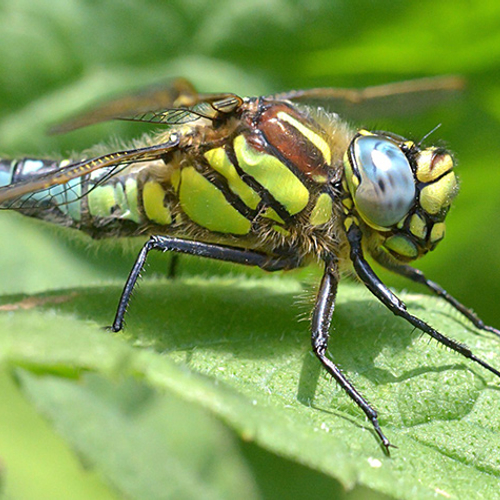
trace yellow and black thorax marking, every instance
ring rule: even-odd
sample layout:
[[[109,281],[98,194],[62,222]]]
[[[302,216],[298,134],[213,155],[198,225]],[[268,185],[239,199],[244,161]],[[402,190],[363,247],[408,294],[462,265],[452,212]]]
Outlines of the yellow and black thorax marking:
[[[329,187],[332,174],[332,153],[322,128],[303,111],[286,103],[260,99],[251,101],[241,109],[236,126],[228,133],[227,128],[221,127],[219,136],[207,143],[195,144],[172,161],[167,183],[148,178],[141,189],[143,213],[150,222],[163,226],[173,224],[176,219],[211,232],[242,236],[271,230],[285,237],[293,227],[306,222],[315,227],[326,223],[331,219],[333,202]]]

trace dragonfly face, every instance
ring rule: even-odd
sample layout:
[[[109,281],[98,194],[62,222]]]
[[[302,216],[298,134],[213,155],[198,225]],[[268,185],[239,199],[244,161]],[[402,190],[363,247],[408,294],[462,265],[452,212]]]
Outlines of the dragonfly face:
[[[405,262],[413,260],[433,249],[444,236],[444,220],[453,199],[457,195],[458,185],[453,169],[453,160],[450,154],[444,150],[432,147],[421,150],[417,144],[392,134],[376,133],[361,130],[353,139],[344,158],[345,174],[345,185],[352,198],[344,204],[348,219],[356,214],[365,223],[365,233],[373,239],[373,233],[377,235],[376,241],[379,246],[375,251],[388,251],[395,259]]]
[[[257,98],[241,98],[232,94],[198,94],[189,83],[180,79],[167,88],[119,99],[61,127],[69,130],[116,116],[117,110],[128,119],[153,123],[168,128],[137,147],[88,159],[61,162],[38,159],[0,160],[0,207],[84,231],[96,238],[150,234],[150,238],[139,254],[123,290],[112,328],[119,332],[131,294],[150,250],[171,251],[259,267],[268,271],[296,268],[316,259],[325,265],[312,316],[312,348],[321,363],[366,415],[387,452],[391,444],[380,428],[377,413],[326,354],[330,327],[342,266],[348,263],[359,278],[387,308],[433,338],[500,377],[500,372],[472,353],[466,346],[450,339],[407,311],[406,306],[377,276],[364,256],[368,254],[388,269],[421,284],[447,301],[478,328],[500,336],[500,331],[483,323],[474,313],[407,263],[431,251],[444,236],[444,220],[458,187],[451,155],[441,148],[425,147],[388,132],[353,131],[336,114],[298,105],[296,101],[341,99],[355,101],[387,95],[379,88],[359,92],[343,89],[313,89]],[[457,82],[444,79],[392,85],[386,91],[408,96],[453,88]]]

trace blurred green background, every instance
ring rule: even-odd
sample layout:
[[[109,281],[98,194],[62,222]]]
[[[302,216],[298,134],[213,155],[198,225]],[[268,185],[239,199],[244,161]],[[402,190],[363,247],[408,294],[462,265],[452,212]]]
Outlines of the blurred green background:
[[[498,304],[500,293],[500,167],[500,5],[494,0],[480,2],[454,1],[284,0],[228,1],[184,0],[163,2],[158,0],[37,0],[0,0],[0,153],[4,156],[58,156],[81,150],[103,142],[113,144],[139,135],[148,129],[121,123],[103,124],[61,136],[46,136],[47,127],[97,102],[120,93],[178,76],[188,77],[202,91],[229,91],[248,96],[316,86],[360,87],[433,75],[456,74],[466,77],[467,87],[460,98],[419,114],[372,118],[359,125],[389,130],[418,139],[438,124],[443,124],[429,139],[444,143],[456,154],[462,190],[447,220],[447,236],[436,251],[417,265],[489,323],[500,327]],[[9,213],[0,213],[0,292],[5,295],[104,283],[126,276],[134,251],[95,244]],[[221,269],[220,265],[193,263],[190,272]],[[419,290],[408,282],[386,277],[395,287]],[[165,267],[164,259],[154,259],[153,268],[159,271]]]

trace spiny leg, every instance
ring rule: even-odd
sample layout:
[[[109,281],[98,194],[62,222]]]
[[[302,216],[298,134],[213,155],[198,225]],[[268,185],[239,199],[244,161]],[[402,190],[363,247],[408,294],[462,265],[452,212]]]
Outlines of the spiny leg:
[[[444,299],[468,319],[479,329],[493,333],[500,336],[500,330],[486,324],[470,309],[465,306],[440,286],[436,283],[426,278],[423,272],[408,265],[398,264],[389,261],[382,253],[374,257],[382,266],[389,270],[420,284],[422,284],[428,288],[434,293]]]
[[[467,346],[447,337],[440,333],[425,322],[407,311],[406,306],[377,276],[364,258],[361,245],[361,230],[353,223],[347,233],[348,239],[351,249],[350,255],[357,275],[374,295],[389,309],[396,315],[401,317],[417,328],[426,333],[442,344],[459,353],[465,357],[479,364],[500,378],[500,372],[481,359],[475,356]]]
[[[133,267],[130,272],[123,290],[121,296],[111,330],[116,332],[122,330],[125,313],[134,288],[146,261],[148,253],[152,250],[164,251],[171,251],[235,263],[259,267],[266,270],[271,271],[294,268],[300,266],[300,260],[295,256],[272,257],[268,255],[249,250],[244,250],[220,245],[210,244],[164,236],[152,236],[145,244],[139,253]]]
[[[326,356],[326,351],[328,346],[329,332],[332,316],[334,310],[338,281],[338,273],[336,264],[333,260],[326,263],[325,270],[318,293],[312,319],[312,331],[311,339],[313,351],[327,371],[346,392],[351,399],[360,407],[371,422],[387,453],[389,453],[389,447],[394,447],[383,433],[379,425],[377,412],[357,390],[342,372],[339,367]]]

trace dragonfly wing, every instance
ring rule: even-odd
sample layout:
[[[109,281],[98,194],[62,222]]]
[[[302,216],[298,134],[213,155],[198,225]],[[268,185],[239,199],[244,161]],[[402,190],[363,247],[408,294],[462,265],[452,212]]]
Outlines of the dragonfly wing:
[[[130,117],[120,117],[121,120],[167,125],[178,125],[188,123],[203,118],[214,121],[235,111],[243,102],[242,98],[234,94],[204,94],[204,100],[189,108],[178,108],[164,109],[157,111],[149,111]]]
[[[184,111],[188,108],[192,108],[202,103],[214,104],[220,102],[224,104],[226,99],[235,98],[241,103],[241,99],[233,94],[225,93],[212,94],[206,93],[199,93],[187,79],[178,78],[167,83],[157,84],[102,103],[51,128],[49,133],[66,133],[80,128],[110,120],[119,119],[133,121],[141,121],[151,123],[174,123],[171,121],[162,122],[157,118],[166,110],[173,110]],[[184,123],[188,120],[186,115],[182,121],[176,123]],[[193,119],[198,118],[194,114]]]
[[[313,106],[321,106],[328,110],[353,119],[373,119],[391,116],[401,116],[407,114],[414,114],[454,97],[464,89],[465,83],[463,78],[456,76],[444,76],[417,79],[357,89],[347,88],[318,88],[286,92],[273,95],[276,99],[284,99]]]
[[[103,181],[108,179],[133,163],[156,160],[178,146],[180,140],[178,134],[172,133],[168,141],[160,144],[135,149],[120,151],[73,163],[61,168],[43,174],[31,176],[26,179],[0,188],[0,207],[10,209],[16,209],[31,208],[29,203],[30,195],[46,191],[49,198],[51,188],[58,186],[67,186],[68,191],[72,189],[70,181],[101,169],[108,169],[108,173],[104,176]],[[80,197],[84,196],[88,193],[82,193]],[[39,197],[36,204],[40,203]]]

